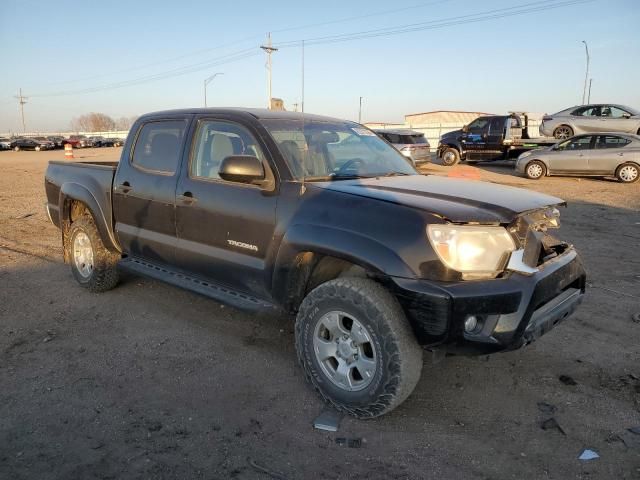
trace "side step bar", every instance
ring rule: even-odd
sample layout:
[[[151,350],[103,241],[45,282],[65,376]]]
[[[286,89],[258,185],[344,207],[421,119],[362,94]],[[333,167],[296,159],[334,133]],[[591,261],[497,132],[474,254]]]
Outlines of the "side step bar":
[[[162,281],[175,286],[204,295],[221,303],[244,310],[255,311],[269,311],[273,313],[279,313],[280,309],[274,304],[232,289],[176,271],[170,269],[165,266],[155,264],[133,257],[127,257],[119,261],[118,268],[130,273]]]

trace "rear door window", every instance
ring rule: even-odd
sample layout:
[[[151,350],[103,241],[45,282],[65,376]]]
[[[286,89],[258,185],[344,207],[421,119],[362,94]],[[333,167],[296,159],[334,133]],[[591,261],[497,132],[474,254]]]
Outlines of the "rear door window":
[[[180,160],[179,156],[185,133],[187,124],[186,120],[165,120],[149,122],[143,125],[139,132],[134,148],[131,161],[132,165],[147,172],[168,175],[175,174]]]
[[[621,148],[632,142],[630,140],[622,137],[611,135],[600,135],[597,140],[596,148],[600,149],[613,148]]]
[[[588,136],[583,136],[575,138],[565,142],[559,146],[558,150],[567,150],[571,151],[580,150],[587,150],[591,148],[591,142],[593,137],[590,135],[586,135]]]

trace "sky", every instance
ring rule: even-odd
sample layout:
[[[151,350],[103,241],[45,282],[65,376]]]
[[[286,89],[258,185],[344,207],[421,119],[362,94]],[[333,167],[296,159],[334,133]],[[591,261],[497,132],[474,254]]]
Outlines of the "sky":
[[[27,131],[68,130],[72,118],[91,112],[103,112],[115,118],[166,109],[204,106],[204,78],[222,72],[207,86],[208,106],[266,107],[267,103],[266,55],[260,48],[269,32],[278,51],[273,54],[273,96],[283,99],[289,111],[302,101],[302,40],[304,40],[304,111],[357,121],[362,96],[362,122],[402,122],[405,114],[438,110],[457,110],[499,113],[516,110],[552,113],[582,102],[586,60],[584,39],[590,52],[591,101],[640,106],[640,0],[397,0],[393,2],[373,0],[277,1],[150,1],[0,0],[0,132],[22,132],[17,96],[19,87],[28,99],[24,107]]]

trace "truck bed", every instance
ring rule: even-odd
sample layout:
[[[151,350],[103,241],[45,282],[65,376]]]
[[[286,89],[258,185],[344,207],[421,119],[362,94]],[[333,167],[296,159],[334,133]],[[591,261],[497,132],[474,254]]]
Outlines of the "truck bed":
[[[45,174],[45,190],[47,198],[47,210],[52,222],[60,228],[62,218],[61,214],[60,195],[61,191],[67,194],[73,192],[80,193],[91,201],[95,202],[97,209],[108,225],[112,225],[112,201],[111,196],[113,181],[118,161],[92,162],[78,162],[50,161]]]

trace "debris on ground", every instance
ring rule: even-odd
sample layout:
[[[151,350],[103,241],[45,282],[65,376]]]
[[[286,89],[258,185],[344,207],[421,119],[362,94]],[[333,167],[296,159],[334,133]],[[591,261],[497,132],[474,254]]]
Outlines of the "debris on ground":
[[[565,385],[575,386],[577,383],[571,376],[565,375],[561,375],[557,378],[559,378],[559,381]]]
[[[546,431],[547,430],[557,430],[563,434],[563,435],[567,435],[565,431],[557,421],[554,417],[551,417],[541,423],[541,428]]]
[[[552,404],[542,401],[537,403],[538,408],[540,412],[544,413],[551,414],[555,413],[556,409],[556,406]]]
[[[351,438],[339,437],[335,439],[335,443],[340,446],[346,446],[349,448],[361,448],[363,442],[362,438]]]
[[[634,427],[628,428],[628,431],[637,435],[640,435],[640,426],[638,426]]]
[[[35,215],[35,212],[29,212],[31,213],[26,213],[15,217],[15,219],[22,219],[30,217]]]
[[[587,449],[585,449],[578,458],[579,460],[586,461],[599,458],[599,454],[593,450]]]
[[[339,424],[342,418],[342,414],[332,409],[326,408],[328,409],[323,410],[319,416],[314,420],[314,428],[321,430],[329,431],[334,432],[338,431]]]
[[[263,466],[258,464],[252,459],[248,458],[248,462],[251,467],[255,470],[265,474],[277,480],[286,480],[285,476],[277,472],[271,470]]]
[[[640,312],[639,312],[632,314],[632,320],[636,323],[640,323]]]

